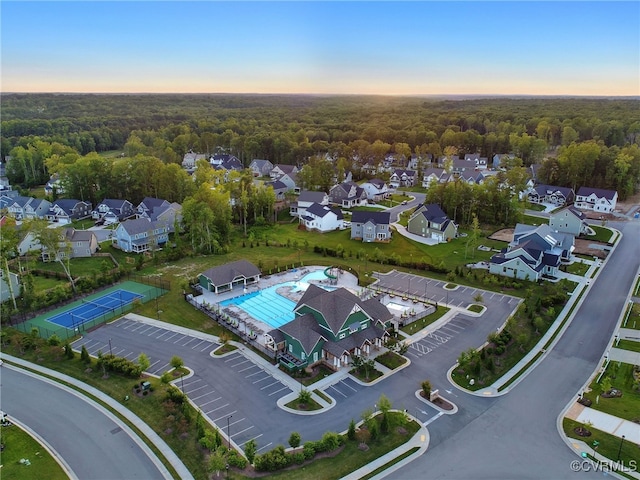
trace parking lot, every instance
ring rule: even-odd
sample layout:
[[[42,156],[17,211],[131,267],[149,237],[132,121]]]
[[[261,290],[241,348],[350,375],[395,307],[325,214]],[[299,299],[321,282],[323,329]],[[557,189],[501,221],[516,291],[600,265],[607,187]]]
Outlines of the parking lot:
[[[441,327],[434,331],[426,334],[421,339],[417,339],[409,345],[408,356],[419,358],[430,353],[440,346],[442,346],[457,335],[463,333],[466,329],[473,328],[474,322],[473,318],[458,315]]]
[[[152,363],[148,373],[158,376],[170,369],[169,363],[172,356],[177,355],[183,359],[186,366],[194,370],[194,375],[176,380],[176,386],[185,392],[199,409],[226,434],[228,426],[232,442],[242,448],[247,441],[255,439],[258,444],[258,451],[267,451],[282,440],[274,438],[278,415],[285,414],[276,405],[277,400],[293,391],[239,351],[220,357],[213,357],[209,354],[220,344],[195,331],[191,334],[173,330],[170,325],[165,328],[125,317],[120,320],[87,333],[84,337],[74,342],[73,348],[79,350],[85,345],[90,354],[95,355],[100,351],[136,361],[140,353],[144,352]]]

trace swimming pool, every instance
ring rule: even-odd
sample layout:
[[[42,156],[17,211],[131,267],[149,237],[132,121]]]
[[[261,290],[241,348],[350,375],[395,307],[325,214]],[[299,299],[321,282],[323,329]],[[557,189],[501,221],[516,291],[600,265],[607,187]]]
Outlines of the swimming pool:
[[[318,270],[307,274],[298,281],[293,281],[285,282],[254,292],[248,293],[238,297],[220,302],[220,307],[226,307],[230,305],[234,305],[243,310],[252,317],[274,328],[277,328],[289,322],[295,318],[293,310],[296,304],[292,301],[277,293],[276,290],[282,287],[291,286],[294,292],[305,291],[309,285],[308,280],[319,280],[327,278],[322,270]],[[328,289],[333,287],[322,287]]]

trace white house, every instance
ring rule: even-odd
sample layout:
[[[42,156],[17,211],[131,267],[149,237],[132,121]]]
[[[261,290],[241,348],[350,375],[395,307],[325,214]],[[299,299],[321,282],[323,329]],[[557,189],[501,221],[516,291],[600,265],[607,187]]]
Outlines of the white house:
[[[368,200],[375,201],[379,201],[389,197],[390,193],[389,188],[385,182],[379,179],[375,178],[360,185],[365,192]]]
[[[610,213],[614,211],[615,209],[618,197],[617,191],[593,188],[589,187],[581,187],[578,192],[575,199],[575,206],[581,209],[592,210],[597,212]]]
[[[290,206],[290,216],[301,216],[305,214],[307,208],[314,203],[325,205],[329,205],[329,196],[325,192],[305,191],[300,192],[297,202],[292,202]]]
[[[551,213],[549,217],[549,225],[553,230],[564,233],[568,233],[577,236],[584,234],[589,234],[592,230],[586,222],[586,214],[583,212],[571,206]]]
[[[4,302],[12,298],[17,298],[21,293],[21,286],[18,275],[14,273],[10,272],[9,273],[11,289],[8,284],[5,277],[5,272],[3,268],[0,272],[0,303]]]
[[[329,206],[316,203],[314,203],[307,208],[306,209],[305,214],[299,217],[299,223],[305,227],[308,230],[323,232],[327,232],[344,228],[343,215],[339,208],[330,208]]]

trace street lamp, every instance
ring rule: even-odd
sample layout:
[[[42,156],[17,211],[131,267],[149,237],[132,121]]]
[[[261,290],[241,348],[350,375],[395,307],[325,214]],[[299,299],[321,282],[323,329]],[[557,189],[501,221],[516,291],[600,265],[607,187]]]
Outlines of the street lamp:
[[[110,337],[109,340],[109,344],[110,356],[113,356],[112,350],[111,339]]]
[[[620,461],[621,451],[625,437],[625,435],[623,435],[622,434],[621,439],[618,452],[617,459],[618,463]]]

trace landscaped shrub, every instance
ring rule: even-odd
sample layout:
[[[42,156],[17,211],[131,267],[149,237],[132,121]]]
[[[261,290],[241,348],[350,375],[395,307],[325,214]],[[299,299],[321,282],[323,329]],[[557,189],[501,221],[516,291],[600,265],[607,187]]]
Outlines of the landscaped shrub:
[[[129,360],[123,357],[117,357],[113,355],[104,355],[99,360],[99,366],[103,365],[107,370],[119,373],[132,378],[139,378],[142,373],[140,366]]]
[[[338,434],[334,432],[326,432],[322,438],[321,443],[323,447],[323,451],[331,451],[337,449],[344,441],[342,437]]]
[[[256,456],[254,461],[256,471],[275,471],[287,467],[291,462],[291,456],[287,455],[283,446],[279,445],[272,450],[261,455]]]
[[[352,441],[355,440],[356,436],[356,428],[355,421],[352,419],[349,425],[347,433],[347,438]]]
[[[244,469],[247,465],[247,459],[240,455],[238,453],[236,450],[230,450],[228,456],[228,462],[230,466],[235,467],[240,469]]]
[[[316,452],[315,446],[316,442],[310,441],[304,443],[303,450],[303,454],[305,459],[309,459],[313,458]]]

